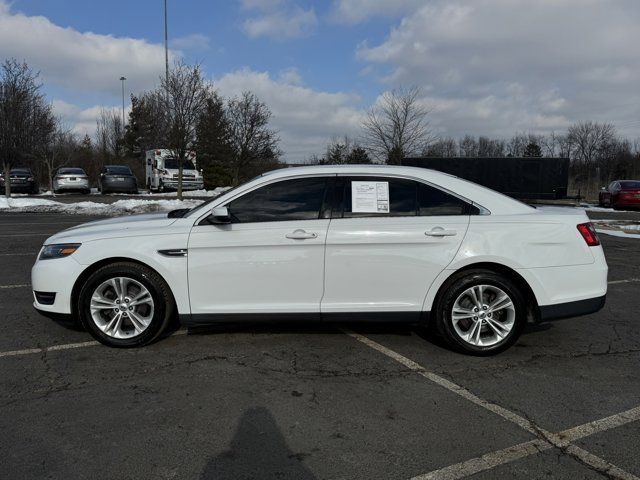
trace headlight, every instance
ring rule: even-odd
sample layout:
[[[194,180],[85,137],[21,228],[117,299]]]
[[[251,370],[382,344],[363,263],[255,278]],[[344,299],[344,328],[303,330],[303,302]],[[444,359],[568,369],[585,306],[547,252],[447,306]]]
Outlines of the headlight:
[[[75,243],[73,244],[59,244],[45,245],[40,253],[39,260],[51,259],[58,258],[66,257],[72,254],[79,248],[81,244]]]

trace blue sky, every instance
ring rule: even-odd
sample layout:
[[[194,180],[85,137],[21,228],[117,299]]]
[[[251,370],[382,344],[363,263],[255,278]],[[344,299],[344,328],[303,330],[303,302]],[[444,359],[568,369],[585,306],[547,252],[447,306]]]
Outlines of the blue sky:
[[[622,136],[640,138],[640,60],[636,52],[640,39],[640,3],[635,0],[561,0],[533,2],[525,0],[329,0],[318,2],[298,0],[270,0],[186,1],[168,0],[171,57],[199,63],[223,96],[234,96],[246,89],[254,91],[273,110],[273,125],[279,130],[286,161],[299,161],[322,150],[330,138],[347,134],[357,139],[364,114],[385,91],[402,86],[419,86],[422,90],[421,102],[431,110],[430,123],[435,135],[460,137],[466,133],[506,138],[515,132],[560,133],[578,119],[613,122]],[[163,71],[163,0],[91,2],[76,0],[0,0],[0,58],[17,57],[40,70],[47,94],[57,112],[78,134],[93,133],[99,109],[120,107],[120,75],[127,76],[127,93],[152,88]]]

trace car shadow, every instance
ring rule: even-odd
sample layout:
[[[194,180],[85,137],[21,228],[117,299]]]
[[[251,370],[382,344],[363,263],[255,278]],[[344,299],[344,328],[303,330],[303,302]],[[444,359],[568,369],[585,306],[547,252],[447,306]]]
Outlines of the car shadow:
[[[287,478],[302,480],[312,480],[317,477],[303,465],[302,461],[309,453],[294,453],[288,446],[283,435],[270,411],[263,407],[254,407],[245,411],[241,417],[228,449],[210,458],[200,476],[200,480],[219,480]]]

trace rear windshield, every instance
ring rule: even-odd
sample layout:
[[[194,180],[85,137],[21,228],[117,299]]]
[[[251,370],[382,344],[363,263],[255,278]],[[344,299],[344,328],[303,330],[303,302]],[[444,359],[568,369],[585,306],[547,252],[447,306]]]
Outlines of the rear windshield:
[[[130,175],[131,171],[129,167],[127,166],[106,166],[105,169],[106,173],[117,174],[126,175]]]
[[[169,157],[164,159],[165,168],[172,169],[177,169],[179,168],[178,161],[176,158]],[[191,160],[185,160],[183,163],[183,169],[191,169],[191,170],[195,169],[195,167]]]
[[[83,169],[79,168],[61,168],[58,172],[58,174],[68,174],[81,175],[85,175],[85,173]]]
[[[625,189],[636,189],[640,188],[640,181],[621,181],[620,183],[622,188]]]

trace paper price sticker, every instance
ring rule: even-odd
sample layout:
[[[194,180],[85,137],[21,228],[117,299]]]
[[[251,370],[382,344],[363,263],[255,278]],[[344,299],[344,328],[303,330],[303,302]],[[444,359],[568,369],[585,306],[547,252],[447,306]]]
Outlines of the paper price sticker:
[[[389,213],[389,182],[380,182],[352,181],[352,212],[357,213]]]

